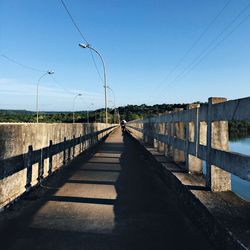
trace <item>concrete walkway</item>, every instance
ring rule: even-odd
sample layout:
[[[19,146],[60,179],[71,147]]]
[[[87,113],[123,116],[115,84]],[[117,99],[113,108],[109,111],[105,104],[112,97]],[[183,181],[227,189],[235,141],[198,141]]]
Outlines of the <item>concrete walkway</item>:
[[[122,136],[121,131],[116,130],[87,162],[83,163],[83,158],[79,158],[70,166],[43,183],[42,187],[32,192],[24,199],[20,201],[9,210],[1,214],[0,227],[1,249],[58,249],[105,249],[109,250],[116,249],[150,249],[154,250],[161,249],[215,249],[203,234],[201,230],[197,228],[183,211],[182,204],[161,181],[149,166],[143,154],[128,136]]]

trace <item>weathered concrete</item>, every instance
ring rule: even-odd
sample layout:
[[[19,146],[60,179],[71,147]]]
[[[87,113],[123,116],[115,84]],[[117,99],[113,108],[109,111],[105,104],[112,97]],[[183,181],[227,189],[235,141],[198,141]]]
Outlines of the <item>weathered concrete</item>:
[[[140,136],[147,137],[149,141],[154,139],[165,144],[165,154],[173,158],[178,163],[183,163],[183,151],[185,155],[186,166],[184,166],[185,170],[196,173],[201,173],[201,161],[205,161],[207,165],[206,178],[206,185],[213,191],[225,191],[230,190],[231,186],[230,179],[230,174],[233,174],[247,181],[250,181],[250,156],[228,151],[228,121],[243,120],[249,120],[250,116],[249,112],[250,108],[250,97],[226,102],[224,98],[210,98],[208,104],[201,104],[199,108],[193,109],[181,110],[160,115],[144,119],[139,119],[128,123],[126,126],[134,132],[138,131]],[[165,122],[166,133],[159,133],[153,129],[153,127]],[[194,164],[189,166],[189,159],[193,160]],[[243,104],[247,105],[244,108]]]
[[[71,165],[42,183],[42,187],[32,192],[23,200],[13,206],[11,210],[3,212],[0,221],[1,248],[6,249],[89,249],[126,250],[177,249],[217,249],[207,238],[203,231],[195,225],[185,209],[182,202],[161,179],[158,175],[156,169],[149,163],[145,154],[126,134],[122,138],[120,130],[116,130],[87,162],[83,162],[82,156],[75,159]]]
[[[185,136],[184,122],[175,122],[174,125],[174,136],[177,138],[184,140]],[[180,163],[184,162],[185,160],[185,156],[184,151],[174,148],[173,151],[173,158],[175,162]],[[184,109],[178,108],[177,108],[173,111],[177,112],[181,111]]]
[[[69,124],[57,123],[53,124],[11,123],[0,123],[0,209],[5,206],[35,185],[44,178],[67,163],[86,149],[92,146],[110,131],[105,130],[113,125],[99,124]],[[103,131],[102,133],[98,134],[98,131]]]
[[[163,142],[159,141],[158,142],[158,151],[163,153],[164,151],[165,153],[165,144]],[[165,125],[164,123],[160,123],[158,124],[159,128],[158,131],[159,129],[159,134],[165,134]]]
[[[220,149],[228,152],[229,148],[228,121],[212,121],[209,113],[208,115],[208,123],[207,127],[208,131],[207,134],[207,145],[208,151],[207,149],[206,172],[206,182],[207,186],[211,188],[212,191],[226,191],[231,190],[231,177],[229,173],[221,169],[217,166],[211,164],[211,148]],[[213,104],[221,103],[227,100],[224,98],[209,98],[208,108],[212,109],[211,108]]]
[[[200,124],[198,114],[198,109],[200,106],[200,104],[191,104],[187,106],[190,109],[196,109],[197,111],[197,113],[196,122],[188,122],[187,125],[187,134],[186,138],[190,139],[185,141],[187,142],[187,147],[189,146],[188,141],[195,142],[196,144],[196,151],[197,151],[199,139],[199,131],[201,131],[201,128],[199,128]],[[186,153],[186,169],[191,173],[198,174],[202,174],[202,160],[197,157],[187,153],[189,150],[187,148]]]
[[[229,191],[225,192],[212,192],[207,189],[205,181],[201,176],[193,175],[184,171],[182,168],[172,161],[172,159],[159,152],[154,148],[145,144],[139,137],[135,137],[133,131],[131,134],[140,144],[151,159],[150,163],[154,166],[156,161],[158,164],[156,168],[163,181],[170,187],[177,197],[179,197],[183,200],[184,207],[193,219],[193,221],[199,224],[203,230],[207,232],[211,240],[217,244],[218,249],[240,249],[245,250],[250,248],[250,203],[243,200],[238,197],[233,193]]]

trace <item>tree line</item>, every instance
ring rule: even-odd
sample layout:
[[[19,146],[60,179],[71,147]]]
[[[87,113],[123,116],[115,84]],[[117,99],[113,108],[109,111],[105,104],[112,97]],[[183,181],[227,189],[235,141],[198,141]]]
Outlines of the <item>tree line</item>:
[[[168,111],[172,111],[177,108],[184,108],[188,105],[184,104],[156,104],[151,106],[144,104],[139,105],[128,105],[108,110],[108,118],[110,123],[117,123],[120,117],[120,120],[124,119],[127,121],[144,118],[156,115],[162,114]],[[36,112],[29,111],[25,110],[0,110],[0,122],[36,122]],[[39,122],[48,123],[73,123],[73,112],[52,112],[39,112]],[[96,122],[104,122],[105,116],[104,109],[97,109],[99,110],[88,111],[76,111],[74,115],[75,119],[75,122],[79,123]],[[250,121],[233,121],[229,122],[229,126],[230,134],[237,134],[241,133],[250,134]]]

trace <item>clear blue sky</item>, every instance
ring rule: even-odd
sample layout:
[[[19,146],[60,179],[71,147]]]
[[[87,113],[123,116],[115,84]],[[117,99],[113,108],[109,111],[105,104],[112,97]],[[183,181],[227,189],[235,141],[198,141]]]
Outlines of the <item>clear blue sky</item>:
[[[176,64],[223,7],[228,0],[95,0],[88,1],[79,0],[64,0],[81,30],[91,45],[98,49],[102,54],[107,64],[108,82],[115,92],[117,105],[191,102],[198,101],[206,101],[209,96],[221,96],[233,99],[249,96],[250,92],[250,17],[237,28],[238,23],[250,14],[249,0],[232,0],[202,38],[187,55],[179,66],[173,71]],[[88,51],[78,47],[78,43],[83,41],[71,22],[59,0],[0,0],[0,53],[22,63],[42,70],[51,69],[55,70],[55,78],[61,86],[57,86],[53,80],[48,77],[43,78],[41,82],[41,110],[72,110],[73,93],[84,91],[84,97],[77,100],[76,109],[84,109],[91,103],[95,104],[94,108],[103,107],[103,85],[96,71]],[[23,68],[0,56],[0,108],[21,109],[35,110],[35,98],[36,82],[42,73]],[[179,77],[206,47],[224,30],[218,41],[229,34],[236,27],[235,31],[190,71],[182,77]],[[242,9],[246,9],[233,25],[229,26]],[[101,65],[96,57],[100,71],[102,70]]]

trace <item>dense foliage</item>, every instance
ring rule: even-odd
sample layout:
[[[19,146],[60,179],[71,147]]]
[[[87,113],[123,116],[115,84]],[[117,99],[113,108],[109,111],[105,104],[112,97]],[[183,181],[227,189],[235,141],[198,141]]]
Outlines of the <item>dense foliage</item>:
[[[127,121],[129,121],[145,117],[161,114],[167,111],[172,111],[176,108],[185,108],[186,104],[158,104],[150,106],[143,104],[141,105],[129,105],[117,108],[117,110],[109,110],[109,114],[108,118],[111,123],[115,122],[116,124],[118,121],[118,112],[119,110],[120,119],[124,119]],[[0,122],[36,122],[36,113],[34,112],[23,110],[0,110]],[[73,123],[73,112],[41,112],[39,115],[39,122],[50,123]],[[104,122],[104,118],[105,114],[103,109],[92,111],[85,111],[75,112],[75,122],[81,122],[85,123],[89,121],[90,122]],[[231,135],[235,134],[244,133],[250,134],[250,121],[234,121],[229,123],[229,129]]]
[[[117,121],[117,113],[119,110],[120,118],[128,121],[149,116],[158,115],[156,114],[162,113],[173,110],[175,108],[182,108],[186,105],[182,104],[165,104],[149,106],[144,104],[140,105],[128,105],[123,107],[119,107],[116,111],[112,110],[109,110],[109,122]],[[0,110],[0,122],[36,122],[36,113],[34,112],[23,110]],[[39,117],[39,121],[47,123],[55,122],[59,122],[70,123],[73,121],[73,112],[40,112]],[[75,112],[75,122],[87,122],[89,115],[89,122],[104,122],[104,111],[105,110],[101,109],[93,111],[89,111],[89,113],[86,111]]]
[[[36,113],[34,112],[27,111],[23,110],[0,110],[0,122],[36,122]],[[50,123],[72,123],[73,121],[73,113],[71,112],[40,112],[39,117],[39,122]],[[74,116],[75,118],[75,122],[87,122],[89,116],[89,122],[95,122],[100,121],[100,116],[103,117],[103,112],[102,110],[96,111],[91,111],[87,115],[87,111],[75,112]]]
[[[167,111],[171,111],[175,109],[176,108],[183,108],[187,105],[183,104],[157,104],[152,106],[148,106],[148,105],[143,104],[141,105],[129,105],[122,107],[120,107],[118,108],[121,119],[125,119],[127,121],[133,120],[145,117],[161,114]]]
[[[237,134],[241,133],[246,134],[250,134],[250,121],[233,121],[229,123],[229,127],[231,135],[232,134]]]

